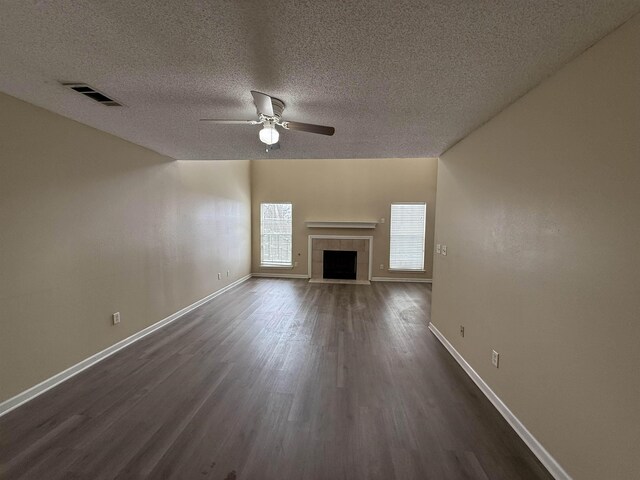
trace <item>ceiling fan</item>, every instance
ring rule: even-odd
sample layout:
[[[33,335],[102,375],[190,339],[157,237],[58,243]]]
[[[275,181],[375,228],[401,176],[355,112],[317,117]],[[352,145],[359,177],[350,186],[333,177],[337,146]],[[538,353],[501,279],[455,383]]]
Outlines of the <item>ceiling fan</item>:
[[[213,119],[202,119],[199,121],[223,124],[250,125],[261,125],[263,126],[259,133],[259,139],[267,145],[267,151],[279,148],[279,138],[280,134],[276,128],[277,125],[287,130],[300,131],[331,136],[335,133],[335,128],[326,126],[297,122],[286,121],[282,120],[282,115],[285,105],[283,101],[260,92],[255,91],[251,91],[258,115],[258,120],[235,120]]]

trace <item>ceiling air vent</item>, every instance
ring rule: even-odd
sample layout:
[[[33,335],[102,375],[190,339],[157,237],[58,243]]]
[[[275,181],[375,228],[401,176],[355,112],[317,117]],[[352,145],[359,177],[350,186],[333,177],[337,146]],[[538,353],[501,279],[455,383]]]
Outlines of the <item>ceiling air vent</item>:
[[[90,98],[95,101],[103,105],[108,106],[122,106],[122,104],[109,97],[90,86],[86,84],[80,83],[67,83],[63,82],[62,85],[73,90],[78,93]]]

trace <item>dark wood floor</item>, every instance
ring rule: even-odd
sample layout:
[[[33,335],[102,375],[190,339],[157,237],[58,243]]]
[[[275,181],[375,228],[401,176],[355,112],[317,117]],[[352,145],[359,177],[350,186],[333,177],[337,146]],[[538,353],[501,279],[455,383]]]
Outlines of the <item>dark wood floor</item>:
[[[552,479],[543,467],[429,331],[430,287],[424,284],[377,283],[371,286],[310,284],[303,280],[252,279],[12,412],[0,418],[0,477],[4,479],[268,479],[406,479]]]

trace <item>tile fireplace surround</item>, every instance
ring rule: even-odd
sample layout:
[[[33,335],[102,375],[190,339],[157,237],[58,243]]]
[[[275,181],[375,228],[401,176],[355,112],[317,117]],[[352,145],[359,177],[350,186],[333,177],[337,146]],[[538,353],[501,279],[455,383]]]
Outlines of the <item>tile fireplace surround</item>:
[[[348,236],[326,235],[309,235],[309,274],[311,282],[361,283],[368,284],[371,279],[372,236]],[[323,279],[323,250],[352,251],[357,251],[357,257],[356,280],[341,280]]]

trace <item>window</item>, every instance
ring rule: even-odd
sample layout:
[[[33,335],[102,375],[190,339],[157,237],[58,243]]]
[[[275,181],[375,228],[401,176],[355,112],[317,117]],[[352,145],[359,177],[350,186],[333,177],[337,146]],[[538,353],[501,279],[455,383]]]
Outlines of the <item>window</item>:
[[[397,270],[424,270],[424,264],[425,227],[426,221],[426,203],[392,203],[391,208],[390,233],[390,253],[389,268]]]
[[[261,216],[261,266],[287,267],[292,265],[292,203],[262,203],[260,212]]]

